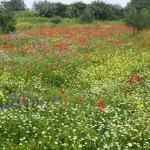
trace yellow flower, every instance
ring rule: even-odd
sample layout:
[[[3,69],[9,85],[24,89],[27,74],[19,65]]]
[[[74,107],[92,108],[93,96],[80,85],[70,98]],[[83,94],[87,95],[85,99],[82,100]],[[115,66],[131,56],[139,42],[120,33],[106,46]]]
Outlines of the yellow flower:
[[[90,138],[91,137],[90,134],[87,134],[87,138]]]
[[[138,105],[137,108],[141,110],[144,109],[144,105],[142,104]]]
[[[46,131],[43,131],[42,133],[43,135],[46,134]]]
[[[141,137],[142,133],[143,132],[139,132],[139,137]]]
[[[64,143],[63,146],[66,147],[68,146],[68,143]]]
[[[0,91],[0,97],[2,100],[3,102],[5,98],[3,93]]]

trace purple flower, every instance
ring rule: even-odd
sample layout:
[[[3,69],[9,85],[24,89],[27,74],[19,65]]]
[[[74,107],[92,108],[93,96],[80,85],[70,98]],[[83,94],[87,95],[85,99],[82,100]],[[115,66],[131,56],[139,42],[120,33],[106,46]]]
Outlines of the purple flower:
[[[5,109],[10,109],[11,108],[11,104],[2,104],[2,108]]]
[[[16,103],[20,103],[20,100],[22,99],[15,97],[14,100]]]

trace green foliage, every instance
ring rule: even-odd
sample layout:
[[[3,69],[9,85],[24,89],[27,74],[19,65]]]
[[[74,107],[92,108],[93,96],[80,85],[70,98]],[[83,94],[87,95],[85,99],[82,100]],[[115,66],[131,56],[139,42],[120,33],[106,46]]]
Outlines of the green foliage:
[[[34,2],[34,10],[35,10],[39,11],[41,16],[46,17],[58,16],[63,17],[73,18],[74,17],[79,17],[79,15],[83,13],[83,11],[86,7],[87,5],[81,2],[77,2],[70,5],[69,6],[61,3],[60,2],[54,3],[53,3],[46,1],[41,1],[37,2]]]
[[[83,14],[81,16],[81,20],[86,23],[91,23],[94,19],[93,14],[92,16],[92,11],[87,7],[83,12]]]
[[[22,23],[27,22],[37,24],[49,22],[49,18],[43,17],[19,17],[21,18],[17,18],[17,23]]]
[[[107,4],[103,2],[99,1],[95,1],[90,4],[86,4],[82,2],[76,2],[72,4],[68,5],[58,2],[53,2],[53,3],[46,0],[44,1],[35,1],[33,4],[33,9],[37,11],[38,11],[40,16],[45,17],[59,16],[65,18],[65,17],[72,18],[80,18],[81,15],[87,6],[91,8],[92,14],[93,14],[95,19],[100,20],[112,20],[119,19],[123,17],[123,10],[120,5],[115,5]],[[26,6],[25,8],[24,1],[22,0],[13,0],[6,2],[4,1],[0,7],[0,9],[4,9],[3,8],[16,11],[20,11],[25,10]]]
[[[140,10],[144,8],[145,8],[149,9],[150,7],[150,0],[130,0],[132,1],[128,3],[127,8],[131,7],[135,7],[136,9]]]
[[[62,22],[62,18],[59,16],[55,16],[51,18],[51,22],[57,24],[63,23]]]
[[[93,14],[95,18],[95,19],[100,20],[109,20],[118,19],[122,18],[123,14],[123,11],[121,6],[115,5],[107,4],[103,2],[97,1],[95,1],[90,4],[90,8],[92,9]]]
[[[65,16],[66,18],[66,13],[65,13],[67,9],[67,5],[65,4],[63,4],[59,2],[54,4],[57,6],[57,12],[53,15],[59,16],[64,18]]]
[[[5,1],[1,2],[3,9],[15,11],[21,11],[26,10],[26,6],[24,2],[24,0],[12,0],[8,1]]]
[[[78,9],[76,16],[79,17],[80,15],[81,14],[82,14],[85,9],[88,5],[84,3],[79,1],[80,2],[76,2],[70,5],[71,6],[75,8],[76,8],[77,11]]]
[[[139,11],[135,8],[134,7],[130,8],[125,14],[125,18],[124,21],[127,26],[129,26],[133,27],[133,34],[136,34],[140,32],[138,31],[142,31],[145,27],[146,28],[150,27],[150,11],[145,8],[144,8],[140,11]]]
[[[45,0],[45,1],[34,2],[34,8],[35,10],[40,12],[40,16],[45,17],[51,17],[57,14],[58,12],[58,7],[55,3],[51,3]]]
[[[123,18],[124,16],[124,9],[119,5],[110,5],[110,16],[107,18],[110,20],[118,20]]]
[[[39,17],[39,12],[35,11],[31,11],[27,10],[29,11],[25,10],[27,11],[20,11],[16,12],[16,17],[18,18],[22,18],[23,17],[24,18],[29,17],[33,18],[31,17]]]
[[[20,22],[22,23],[17,23],[16,27],[18,31],[23,30],[21,31],[25,31],[33,28],[33,24],[29,22]]]
[[[73,6],[69,6],[66,11],[66,16],[69,18],[75,18],[79,16],[79,12],[77,8]]]
[[[3,11],[1,12],[0,13],[0,29],[2,33],[9,33],[15,31],[16,28],[15,27],[16,24],[15,13],[10,11]]]

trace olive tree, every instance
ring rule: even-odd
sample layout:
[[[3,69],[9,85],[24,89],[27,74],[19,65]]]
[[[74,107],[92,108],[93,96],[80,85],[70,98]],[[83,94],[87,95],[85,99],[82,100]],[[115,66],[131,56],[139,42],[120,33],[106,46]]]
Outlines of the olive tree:
[[[124,21],[126,25],[132,27],[133,29],[133,33],[134,35],[138,33],[140,32],[138,31],[142,31],[145,27],[146,28],[150,27],[150,11],[148,9],[144,8],[140,11],[139,12],[136,8],[132,7],[125,13],[125,17]]]

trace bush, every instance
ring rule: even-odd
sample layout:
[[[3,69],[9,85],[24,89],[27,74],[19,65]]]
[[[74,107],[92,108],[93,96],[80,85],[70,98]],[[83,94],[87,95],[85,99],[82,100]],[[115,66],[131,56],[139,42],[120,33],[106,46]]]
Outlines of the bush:
[[[150,27],[150,11],[145,8],[144,8],[140,11],[139,11],[135,8],[134,7],[130,8],[125,14],[125,18],[124,21],[126,25],[132,27],[133,29],[133,33],[134,35],[138,33],[140,32],[138,31],[142,31],[145,27],[146,28]]]
[[[17,30],[24,30],[22,31],[27,30],[34,28],[33,24],[29,22],[21,22],[23,23],[18,23],[16,26]]]
[[[15,31],[16,29],[15,24],[16,26],[16,21],[14,12],[8,11],[2,11],[0,14],[0,29],[2,33],[9,33]]]
[[[49,18],[43,17],[19,17],[21,18],[17,18],[17,23],[27,22],[32,23],[38,23],[38,24],[42,23],[49,22]]]
[[[82,21],[86,23],[91,23],[94,19],[94,18],[90,9],[88,8],[86,8],[83,12],[83,13],[80,18],[81,18]]]
[[[51,23],[59,24],[62,23],[62,18],[60,16],[56,16],[51,18]]]
[[[24,17],[22,18],[27,17],[39,17],[39,12],[35,11],[31,11],[27,10],[29,11],[20,11],[16,12],[16,17],[19,18]]]

